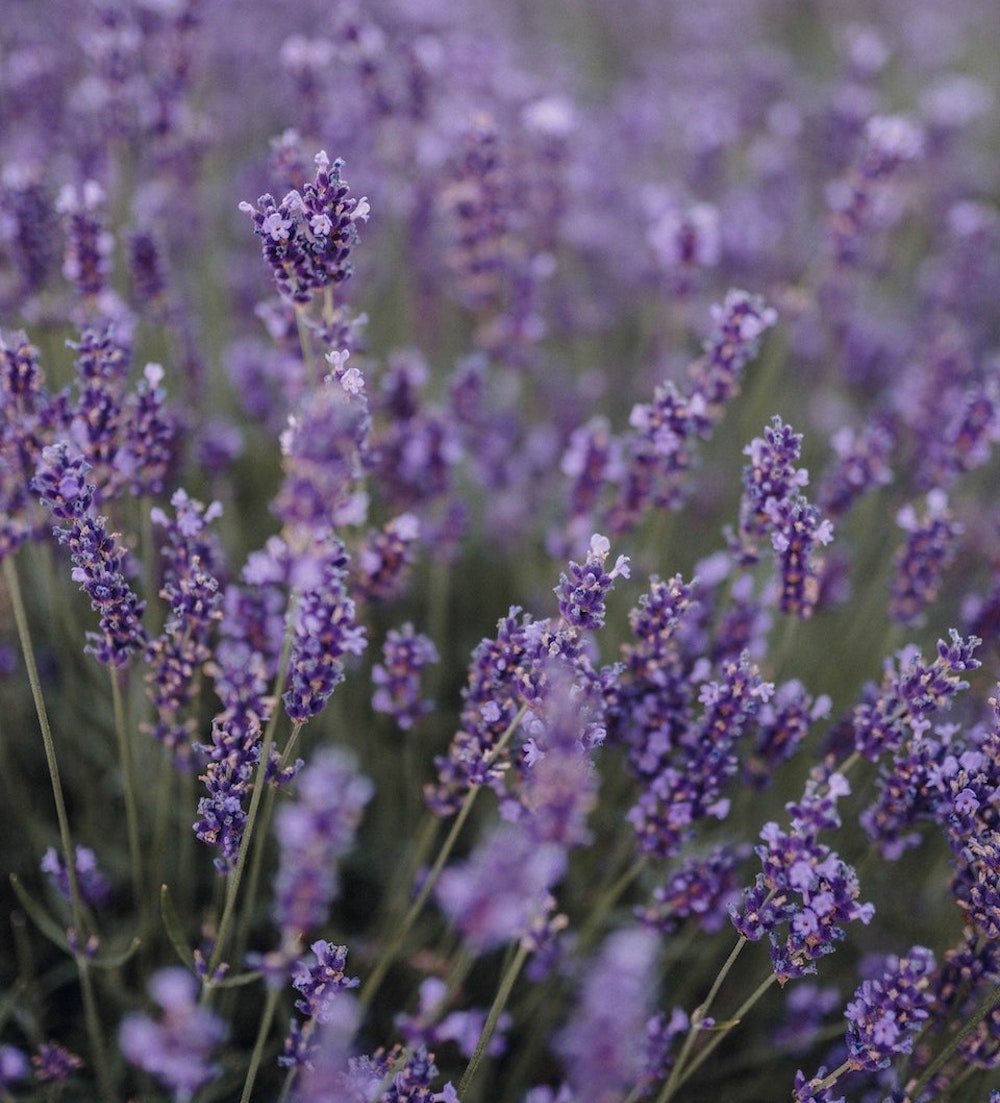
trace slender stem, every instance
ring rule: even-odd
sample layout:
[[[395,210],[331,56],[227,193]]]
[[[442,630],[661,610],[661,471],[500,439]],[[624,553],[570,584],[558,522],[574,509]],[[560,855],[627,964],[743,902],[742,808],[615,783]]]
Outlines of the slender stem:
[[[251,1057],[239,1103],[248,1103],[260,1064],[278,1000],[279,989],[268,986],[267,995],[259,1026],[254,1048]]]
[[[122,774],[122,782],[133,894],[140,916],[140,931],[147,935],[150,929],[148,922],[150,915],[147,896],[143,887],[141,849],[136,796],[137,788],[131,742],[126,727],[123,701],[116,667],[109,667],[115,728]]]
[[[910,1094],[912,1098],[917,1099],[923,1089],[977,1027],[982,1020],[1000,1003],[1000,986],[989,986],[985,995],[958,1032],[954,1035],[946,1046],[923,1072]]]
[[[502,978],[501,982],[476,1045],[475,1050],[462,1078],[459,1087],[459,1097],[463,1096],[473,1081],[516,980],[530,951],[529,946],[523,942],[519,945],[516,955]]]
[[[99,1094],[106,1103],[113,1103],[115,1097],[112,1088],[88,960],[80,948],[86,944],[83,905],[76,869],[75,854],[54,743],[35,658],[28,621],[15,564],[10,554],[3,561],[4,572],[40,729],[51,784],[62,848],[64,853],[70,892],[70,903],[76,939],[71,947],[80,978],[86,1025]]]
[[[393,940],[380,957],[359,995],[359,1001],[362,1009],[367,1008],[404,942],[412,926],[430,895],[451,853],[482,786],[472,784],[437,857],[418,894],[396,929]],[[510,740],[527,709],[525,704],[518,711],[499,740],[483,758],[487,765],[495,760]]]

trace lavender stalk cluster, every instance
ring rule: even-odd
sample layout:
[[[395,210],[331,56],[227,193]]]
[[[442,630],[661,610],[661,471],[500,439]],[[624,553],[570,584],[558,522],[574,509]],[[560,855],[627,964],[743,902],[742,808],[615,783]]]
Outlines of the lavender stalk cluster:
[[[871,0],[859,5],[703,0],[698,5],[581,0],[565,20],[543,5],[397,0],[302,0],[277,12],[260,0],[36,0],[8,5],[0,22],[0,800],[0,1099],[171,1103],[706,1103],[982,1103],[1000,1100],[1000,368],[1000,81],[987,44],[1000,41],[995,0]]]

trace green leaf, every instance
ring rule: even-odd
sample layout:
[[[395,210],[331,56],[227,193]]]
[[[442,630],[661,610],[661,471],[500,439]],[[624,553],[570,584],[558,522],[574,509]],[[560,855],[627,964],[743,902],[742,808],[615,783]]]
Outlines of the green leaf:
[[[166,932],[171,943],[181,962],[190,969],[194,969],[195,961],[193,952],[185,940],[180,919],[173,904],[167,884],[162,884],[160,894],[161,914]]]
[[[140,939],[136,936],[124,951],[119,953],[100,957],[92,961],[91,964],[94,968],[110,970],[118,968],[132,957],[133,957],[140,945]]]
[[[57,946],[68,953],[72,953],[68,941],[66,932],[55,922],[42,905],[33,899],[21,883],[16,874],[10,874],[10,880],[13,888],[23,908],[41,932],[45,936]]]

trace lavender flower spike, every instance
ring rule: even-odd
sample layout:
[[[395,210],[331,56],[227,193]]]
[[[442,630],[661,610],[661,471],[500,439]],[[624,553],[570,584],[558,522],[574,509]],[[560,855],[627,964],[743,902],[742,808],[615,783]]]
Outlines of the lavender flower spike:
[[[593,630],[603,626],[605,618],[604,596],[613,588],[613,582],[616,577],[629,578],[629,558],[623,555],[619,555],[611,572],[605,572],[604,565],[610,550],[610,541],[599,533],[591,537],[587,558],[584,566],[570,561],[570,577],[561,573],[559,586],[554,591],[558,597],[560,613],[566,623],[582,630]]]
[[[103,635],[88,633],[87,651],[104,664],[117,667],[125,664],[134,650],[145,645],[146,636],[140,620],[146,604],[138,600],[126,581],[124,573],[125,552],[114,535],[108,533],[105,518],[93,515],[94,486],[85,480],[90,466],[80,457],[71,458],[68,444],[62,442],[44,449],[32,487],[56,519],[69,522],[67,527],[53,529],[59,541],[69,545],[74,565],[72,577],[91,598],[92,607],[101,614],[100,625]]]
[[[174,1093],[177,1103],[186,1103],[198,1089],[218,1076],[222,1068],[211,1060],[211,1051],[227,1037],[227,1026],[211,1011],[197,1003],[198,981],[184,969],[177,967],[162,970],[153,976],[149,986],[150,994],[163,1012],[158,1022],[145,1014],[129,1014],[122,1022],[119,1033],[119,1045],[127,1060],[153,1075]]]

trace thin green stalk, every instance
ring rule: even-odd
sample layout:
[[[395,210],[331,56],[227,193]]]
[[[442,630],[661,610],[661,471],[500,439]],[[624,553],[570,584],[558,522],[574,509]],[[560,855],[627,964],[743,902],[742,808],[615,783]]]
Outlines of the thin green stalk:
[[[687,1061],[696,1040],[701,1034],[700,1025],[708,1014],[711,1006],[720,988],[748,941],[744,936],[740,937],[713,983],[708,995],[701,1005],[692,1012],[690,1028],[673,1068],[658,1097],[656,1103],[667,1103],[688,1074]]]
[[[122,781],[133,893],[140,919],[140,930],[144,941],[151,929],[149,901],[143,887],[141,847],[139,830],[138,809],[136,798],[137,786],[131,742],[126,727],[123,701],[116,667],[109,667],[115,728],[122,774]]]
[[[248,1103],[263,1054],[264,1049],[276,1008],[279,994],[279,990],[269,985],[255,1043],[239,1103]]]
[[[4,572],[40,729],[54,801],[62,849],[64,854],[70,892],[70,903],[77,944],[71,948],[80,979],[86,1026],[99,1093],[105,1103],[115,1103],[88,961],[80,948],[86,944],[83,905],[76,870],[75,854],[54,743],[35,658],[31,635],[16,568],[11,555],[7,555],[3,561]]]
[[[476,1045],[475,1050],[462,1078],[459,1087],[459,1097],[463,1096],[470,1086],[474,1078],[519,974],[530,951],[529,946],[523,942],[519,945],[516,955],[504,974]]]
[[[451,853],[482,786],[471,786],[436,859],[418,894],[396,929],[393,940],[380,957],[373,971],[360,991],[359,1000],[362,1009],[368,1008],[389,967],[401,948],[412,926],[430,895]],[[506,746],[527,710],[525,704],[518,711],[497,743],[484,757],[487,764],[491,763]]]

